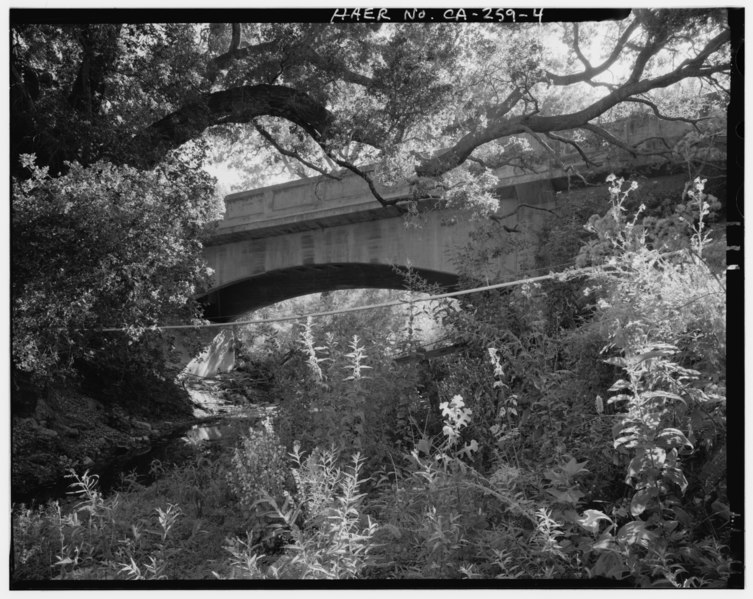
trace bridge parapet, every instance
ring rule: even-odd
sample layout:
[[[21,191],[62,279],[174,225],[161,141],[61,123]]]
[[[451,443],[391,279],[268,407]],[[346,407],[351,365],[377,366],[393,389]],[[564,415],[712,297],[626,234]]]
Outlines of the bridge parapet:
[[[373,197],[364,179],[349,173],[338,179],[323,177],[309,178],[229,195],[225,198],[226,211],[223,219],[218,225],[217,235],[223,237],[238,231],[256,230],[263,234],[265,229],[299,231],[301,223],[343,217],[343,222],[350,222],[347,217],[366,212],[382,210],[382,205]],[[390,188],[378,186],[380,192],[387,200],[406,196],[411,192],[408,183]]]

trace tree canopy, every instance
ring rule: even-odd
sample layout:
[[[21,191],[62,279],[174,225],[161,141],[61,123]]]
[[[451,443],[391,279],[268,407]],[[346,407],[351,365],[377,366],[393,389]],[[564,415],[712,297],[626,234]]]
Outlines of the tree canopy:
[[[131,359],[142,349],[143,370],[160,370],[159,358],[155,358],[155,340],[140,337],[146,327],[169,320],[185,322],[199,315],[193,296],[208,283],[210,272],[201,258],[202,231],[209,220],[218,217],[212,179],[205,173],[179,163],[163,164],[149,172],[100,162],[85,168],[75,163],[65,176],[52,178],[27,157],[24,161],[34,176],[13,188],[12,238],[13,272],[11,287],[13,298],[13,354],[16,367],[46,378],[70,374],[81,362],[116,363],[122,371],[129,352]],[[102,335],[99,330],[115,326],[129,327],[125,335]]]
[[[26,24],[13,26],[11,42],[12,158],[14,173],[23,174],[18,157],[30,152],[54,174],[64,170],[66,160],[89,164],[99,159],[149,169],[178,147],[206,148],[209,139],[235,149],[232,161],[252,163],[262,148],[299,175],[348,169],[365,177],[380,200],[371,178],[360,167],[368,161],[381,165],[373,176],[384,183],[396,179],[441,181],[471,167],[476,170],[521,162],[521,150],[511,137],[527,133],[547,144],[556,140],[579,150],[583,135],[626,147],[628,143],[605,131],[599,123],[626,104],[668,118],[697,119],[702,104],[727,105],[730,37],[725,10],[639,9],[622,21],[536,24],[456,24],[180,23],[48,25]],[[691,89],[680,87],[689,81],[696,82]]]

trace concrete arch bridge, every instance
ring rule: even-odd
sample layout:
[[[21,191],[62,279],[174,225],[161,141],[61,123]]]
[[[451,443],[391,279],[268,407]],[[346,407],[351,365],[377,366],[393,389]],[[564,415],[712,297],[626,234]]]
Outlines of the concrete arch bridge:
[[[423,213],[421,228],[406,228],[402,214],[397,207],[383,207],[371,194],[365,181],[350,173],[339,180],[317,177],[233,194],[225,197],[226,212],[204,250],[206,260],[215,272],[215,285],[203,299],[206,318],[216,322],[229,322],[247,312],[297,296],[322,291],[361,288],[404,288],[404,278],[392,267],[409,265],[426,280],[449,288],[457,282],[459,274],[454,260],[457,250],[467,243],[474,224],[460,213],[435,209]],[[534,175],[509,166],[498,169],[500,214],[515,213],[503,223],[510,228],[520,225],[524,235],[531,237],[528,249],[511,251],[489,267],[488,280],[530,268],[537,235],[547,213],[538,209],[556,210],[563,207],[556,192],[567,189],[567,173],[554,164],[563,162],[586,168],[569,154],[569,146],[556,146],[562,160],[541,165]],[[651,149],[658,139],[680,139],[691,127],[685,123],[662,121],[644,114],[611,124],[609,128],[633,145],[642,141],[641,150]],[[592,148],[591,156],[602,163],[601,174],[652,161],[656,157],[632,157],[628,152],[613,148]],[[379,190],[386,200],[411,196],[407,184]]]

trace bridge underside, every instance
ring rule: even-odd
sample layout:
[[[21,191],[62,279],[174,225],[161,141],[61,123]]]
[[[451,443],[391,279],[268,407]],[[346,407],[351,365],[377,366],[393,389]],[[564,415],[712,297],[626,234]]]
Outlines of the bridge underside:
[[[406,289],[405,278],[389,265],[370,263],[332,263],[300,266],[263,273],[213,290],[200,300],[204,305],[204,317],[214,322],[229,322],[245,313],[296,297],[313,293],[338,290],[367,288]],[[414,272],[431,284],[436,284],[445,289],[457,288],[458,278],[455,274],[415,268]]]

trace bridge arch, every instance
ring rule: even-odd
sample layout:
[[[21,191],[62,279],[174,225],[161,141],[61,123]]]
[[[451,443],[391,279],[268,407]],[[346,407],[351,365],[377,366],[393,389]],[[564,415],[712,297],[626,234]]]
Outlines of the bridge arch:
[[[399,270],[390,265],[375,263],[328,263],[324,264],[311,264],[279,269],[238,280],[214,289],[201,299],[205,307],[204,316],[213,322],[229,322],[250,311],[268,306],[284,300],[309,294],[327,291],[368,288],[375,289],[405,289],[406,283],[405,278]],[[411,268],[415,273],[431,284],[436,284],[446,289],[457,288],[458,274],[422,268]]]

